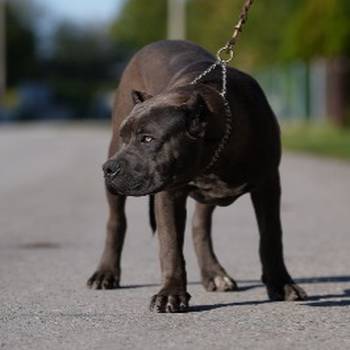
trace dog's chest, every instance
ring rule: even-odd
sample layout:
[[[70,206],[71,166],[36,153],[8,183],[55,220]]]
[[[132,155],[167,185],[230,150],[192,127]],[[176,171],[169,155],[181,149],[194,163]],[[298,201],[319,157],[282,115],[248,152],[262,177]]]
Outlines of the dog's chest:
[[[196,179],[189,184],[194,187],[196,192],[200,193],[204,200],[212,200],[219,199],[232,198],[237,197],[244,193],[247,186],[247,184],[245,183],[237,186],[233,186],[227,183],[214,174],[209,174]]]

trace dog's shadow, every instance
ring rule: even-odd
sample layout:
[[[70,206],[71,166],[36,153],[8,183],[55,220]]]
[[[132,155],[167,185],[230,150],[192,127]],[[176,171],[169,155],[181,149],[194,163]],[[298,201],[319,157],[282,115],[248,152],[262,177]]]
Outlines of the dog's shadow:
[[[350,289],[346,289],[340,294],[310,295],[307,300],[300,305],[315,307],[337,307],[350,306]],[[210,305],[198,305],[190,306],[189,311],[192,312],[202,312],[220,308],[237,306],[256,305],[272,302],[268,300],[257,300],[255,301],[250,301],[214,304]],[[325,276],[305,278],[298,278],[294,281],[299,284],[330,283],[343,283],[350,282],[350,276],[343,275],[341,276]],[[263,284],[257,280],[239,280],[237,284],[248,284],[239,287],[238,292],[245,291],[256,288],[263,287]],[[136,285],[128,285],[121,287],[125,289],[155,287],[159,284],[138,284]],[[188,285],[197,285],[202,284],[199,282],[189,282]],[[328,300],[330,299],[338,299],[336,300]]]
[[[350,306],[350,299],[350,289],[346,289],[342,292],[344,293],[336,294],[312,295],[308,297],[307,301],[303,305],[314,307],[337,307]],[[296,279],[296,282],[300,284],[326,283],[345,283],[350,282],[350,276],[346,275],[339,276],[325,276],[310,278],[302,278]],[[339,299],[337,300],[328,300],[330,299]]]
[[[306,299],[308,300],[301,305],[304,305],[314,307],[335,307],[350,306],[350,299],[336,300],[322,300],[325,299],[329,299],[334,298],[338,299],[343,298],[350,298],[350,289],[346,289],[343,294],[337,294],[317,295],[311,296]],[[269,300],[260,300],[258,301],[234,302],[231,303],[207,305],[199,305],[191,306],[189,309],[190,312],[198,312],[209,311],[215,309],[226,307],[240,306],[251,305],[256,305],[268,303],[273,302]]]

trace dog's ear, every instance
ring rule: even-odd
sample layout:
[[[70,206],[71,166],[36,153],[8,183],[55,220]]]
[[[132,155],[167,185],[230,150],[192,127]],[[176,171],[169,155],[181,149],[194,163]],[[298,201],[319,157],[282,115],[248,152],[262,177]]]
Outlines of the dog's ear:
[[[202,95],[198,93],[194,93],[186,103],[185,106],[187,112],[186,119],[186,129],[189,137],[193,139],[197,139],[202,138],[205,136],[206,127],[208,123],[208,115],[210,111],[206,102]]]
[[[131,95],[131,97],[135,105],[136,104],[141,103],[153,97],[149,94],[145,92],[142,91],[132,90]]]

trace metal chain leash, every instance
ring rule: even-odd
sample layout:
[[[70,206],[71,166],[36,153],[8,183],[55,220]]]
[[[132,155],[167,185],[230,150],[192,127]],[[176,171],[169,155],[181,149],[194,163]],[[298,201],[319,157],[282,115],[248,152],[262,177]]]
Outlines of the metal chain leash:
[[[242,31],[244,25],[247,21],[248,19],[248,14],[250,9],[254,2],[254,0],[246,0],[241,11],[241,12],[238,23],[237,24],[234,28],[234,30],[231,38],[223,47],[219,49],[217,53],[217,57],[220,62],[228,63],[233,59],[234,55],[234,48],[238,40],[239,36]],[[226,59],[223,55],[227,55]]]
[[[246,0],[244,4],[237,24],[234,29],[231,39],[222,47],[216,53],[217,60],[191,82],[191,86],[198,83],[206,76],[220,65],[222,73],[222,85],[220,94],[224,101],[224,107],[226,116],[225,121],[226,130],[224,135],[213,155],[211,160],[204,170],[204,172],[208,171],[219,159],[231,136],[232,132],[232,112],[228,100],[226,99],[227,87],[227,64],[234,58],[234,48],[244,25],[248,19],[248,13],[255,0]]]

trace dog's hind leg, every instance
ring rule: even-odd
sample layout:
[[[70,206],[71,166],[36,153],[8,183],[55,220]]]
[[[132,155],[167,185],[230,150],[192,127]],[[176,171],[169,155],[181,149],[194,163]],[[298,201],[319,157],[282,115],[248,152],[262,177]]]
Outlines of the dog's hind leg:
[[[109,218],[107,224],[107,235],[104,250],[97,269],[95,273],[90,278],[87,283],[90,288],[95,289],[111,289],[119,287],[121,268],[120,269],[121,256],[125,235],[127,223],[126,224],[125,205],[126,197],[121,195],[114,195],[107,192],[107,197],[110,209],[109,214]]]
[[[201,273],[203,286],[209,291],[231,291],[237,289],[237,284],[227,273],[218,260],[214,252],[211,235],[212,216],[215,206],[203,204],[197,202],[196,205],[192,223],[192,230],[194,245]]]
[[[281,191],[279,174],[277,170],[267,180],[254,191],[251,195],[258,223],[260,235],[260,248],[259,248],[263,271],[262,280],[266,286],[270,300],[302,300],[306,298],[306,293],[299,286],[294,283],[287,270],[284,262],[282,240],[282,231],[280,219],[280,199]]]

